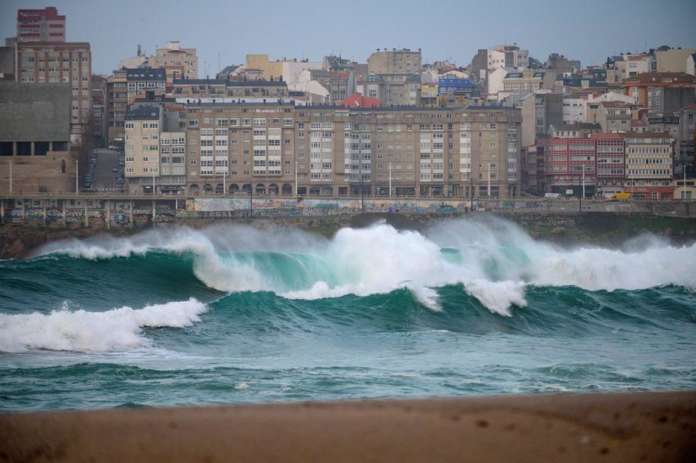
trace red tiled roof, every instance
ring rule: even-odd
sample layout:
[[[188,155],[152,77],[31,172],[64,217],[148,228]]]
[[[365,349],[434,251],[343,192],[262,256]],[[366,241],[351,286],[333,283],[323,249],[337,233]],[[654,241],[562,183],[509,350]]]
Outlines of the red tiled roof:
[[[381,100],[376,98],[367,97],[356,93],[347,98],[340,103],[342,106],[347,107],[373,108],[381,106]]]

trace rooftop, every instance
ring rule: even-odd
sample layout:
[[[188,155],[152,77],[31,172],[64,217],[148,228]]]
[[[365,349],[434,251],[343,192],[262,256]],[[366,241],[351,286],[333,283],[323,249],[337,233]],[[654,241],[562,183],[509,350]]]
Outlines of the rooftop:
[[[159,120],[160,114],[160,107],[153,105],[143,105],[141,106],[136,106],[129,110],[126,116],[126,120]]]

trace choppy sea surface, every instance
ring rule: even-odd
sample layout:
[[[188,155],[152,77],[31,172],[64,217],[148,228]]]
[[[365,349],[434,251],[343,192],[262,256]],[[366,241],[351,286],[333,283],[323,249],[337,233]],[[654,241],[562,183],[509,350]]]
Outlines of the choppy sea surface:
[[[615,250],[591,246],[561,247],[533,239],[517,226],[502,220],[461,220],[442,221],[423,231],[400,231],[383,223],[360,229],[343,228],[331,239],[287,228],[264,231],[242,226],[216,226],[201,230],[182,228],[155,229],[127,238],[99,237],[50,243],[29,259],[0,261],[0,410],[40,410],[366,398],[416,397],[571,391],[671,390],[696,388],[696,245],[678,247],[649,236],[637,237]]]

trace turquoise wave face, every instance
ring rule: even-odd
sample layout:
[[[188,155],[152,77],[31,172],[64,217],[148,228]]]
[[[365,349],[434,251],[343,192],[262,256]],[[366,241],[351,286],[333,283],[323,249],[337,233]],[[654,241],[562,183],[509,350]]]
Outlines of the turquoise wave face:
[[[39,251],[31,260],[0,262],[0,409],[23,410],[416,396],[565,391],[691,389],[696,387],[696,293],[696,247],[675,247],[646,237],[614,250],[589,247],[560,248],[532,239],[509,222],[447,221],[422,232],[402,232],[383,224],[360,230],[343,229],[331,241],[292,230],[262,231],[237,227],[215,227],[201,231],[178,229],[153,231],[129,238],[105,238],[57,243]]]

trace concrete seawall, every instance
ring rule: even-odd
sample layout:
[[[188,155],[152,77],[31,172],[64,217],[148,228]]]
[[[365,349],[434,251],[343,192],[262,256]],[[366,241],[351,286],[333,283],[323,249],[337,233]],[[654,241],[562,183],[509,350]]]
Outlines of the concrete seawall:
[[[627,240],[645,234],[655,235],[679,244],[696,241],[696,218],[665,216],[634,212],[581,212],[517,209],[486,211],[462,211],[444,206],[437,209],[413,212],[394,209],[390,212],[364,212],[360,210],[326,209],[322,214],[314,210],[308,214],[289,213],[285,210],[256,210],[252,215],[245,211],[197,211],[156,209],[154,223],[152,211],[133,208],[133,220],[120,221],[119,215],[94,208],[86,208],[87,216],[74,211],[53,217],[42,209],[37,213],[26,213],[0,225],[0,258],[20,258],[29,256],[34,249],[47,242],[72,238],[83,238],[106,233],[117,236],[129,235],[153,227],[185,226],[193,228],[201,228],[218,223],[245,224],[258,228],[293,227],[330,237],[341,227],[363,227],[382,220],[399,229],[423,230],[436,221],[460,218],[487,220],[493,217],[503,217],[516,223],[534,238],[570,245],[582,243],[613,247],[620,245]]]

